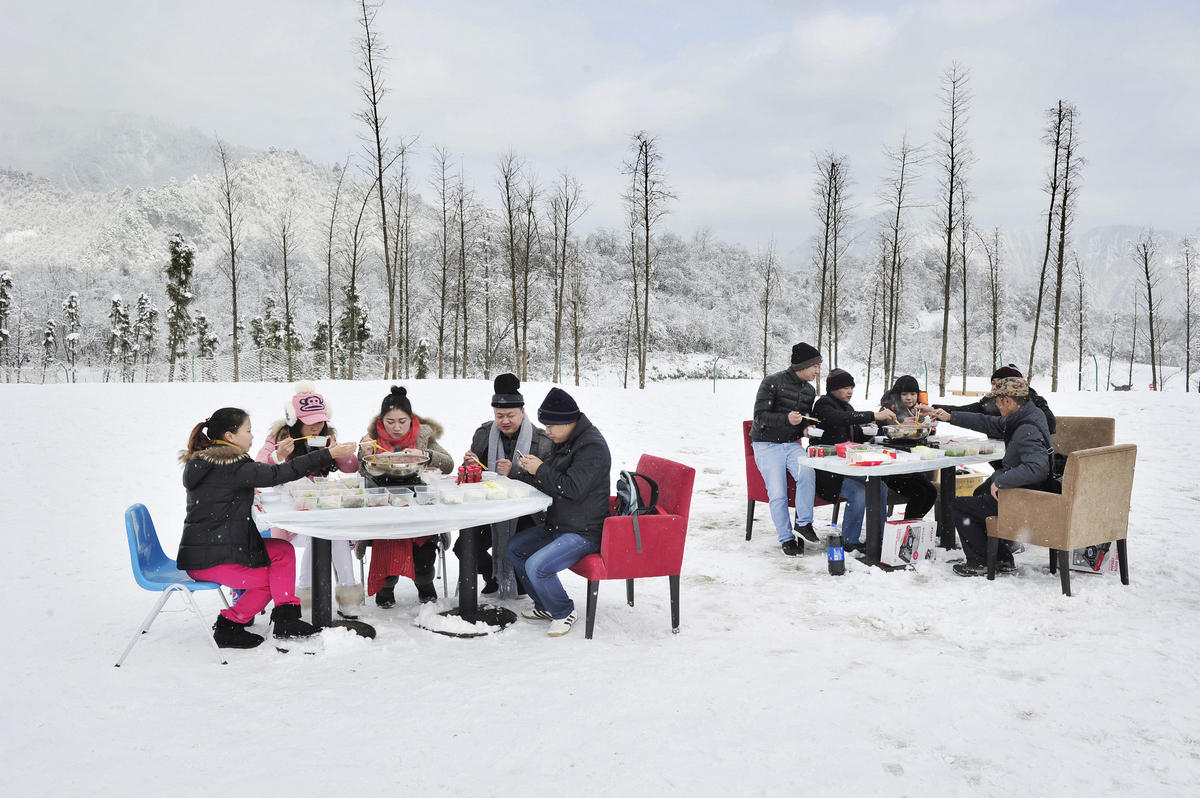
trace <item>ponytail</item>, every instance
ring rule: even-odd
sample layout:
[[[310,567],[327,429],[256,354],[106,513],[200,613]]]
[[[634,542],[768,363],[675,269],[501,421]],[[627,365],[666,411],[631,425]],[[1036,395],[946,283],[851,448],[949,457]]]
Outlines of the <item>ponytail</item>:
[[[212,442],[203,431],[209,421],[207,419],[196,424],[189,435],[186,447],[185,453],[190,454],[208,447]]]
[[[211,446],[214,441],[224,441],[224,435],[228,432],[236,432],[242,425],[248,416],[246,412],[238,408],[223,407],[214,412],[209,418],[195,425],[188,438],[187,448],[182,455],[186,456]]]

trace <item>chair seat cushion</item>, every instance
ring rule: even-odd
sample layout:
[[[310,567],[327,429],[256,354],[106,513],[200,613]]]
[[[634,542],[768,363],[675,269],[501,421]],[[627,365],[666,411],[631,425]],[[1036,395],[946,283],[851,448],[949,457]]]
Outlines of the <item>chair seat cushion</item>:
[[[604,561],[599,554],[592,554],[584,557],[571,567],[572,571],[590,581],[599,581],[607,578],[607,569]]]

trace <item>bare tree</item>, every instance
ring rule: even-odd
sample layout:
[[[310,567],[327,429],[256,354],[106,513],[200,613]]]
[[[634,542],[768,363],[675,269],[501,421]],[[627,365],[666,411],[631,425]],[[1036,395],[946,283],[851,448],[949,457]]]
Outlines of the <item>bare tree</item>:
[[[649,319],[651,283],[658,252],[653,248],[653,232],[657,224],[669,212],[668,202],[676,198],[666,183],[666,173],[662,163],[663,157],[656,138],[643,130],[631,135],[631,148],[635,157],[624,164],[624,174],[631,177],[632,188],[625,198],[631,219],[641,236],[640,271],[636,268],[637,257],[634,258],[635,303],[638,298],[636,283],[641,282],[641,307],[634,311],[637,320],[636,339],[638,350],[639,388],[644,390],[649,353]]]
[[[588,207],[582,199],[582,190],[577,179],[564,172],[556,184],[550,203],[552,237],[554,242],[550,261],[553,292],[554,320],[554,360],[553,379],[556,383],[561,381],[561,367],[560,363],[564,340],[563,329],[564,317],[569,303],[567,299],[569,267],[568,253],[571,247],[571,235],[573,227]]]
[[[511,295],[510,310],[513,339],[513,354],[514,372],[520,373],[521,352],[520,327],[518,319],[519,300],[518,295],[518,261],[517,228],[520,200],[520,183],[524,165],[514,152],[510,150],[501,156],[498,162],[497,186],[500,191],[502,211],[504,222]]]
[[[434,146],[435,172],[430,182],[438,202],[440,225],[438,243],[440,258],[440,269],[435,278],[435,289],[439,304],[437,319],[438,330],[437,343],[438,379],[444,378],[446,323],[446,307],[449,300],[449,285],[450,273],[449,254],[451,222],[450,218],[452,199],[450,177],[451,164],[449,152],[445,148]]]
[[[358,288],[358,277],[367,253],[367,232],[365,222],[366,209],[377,186],[373,183],[364,192],[359,210],[347,233],[345,279],[343,290],[344,307],[340,327],[342,337],[347,346],[348,358],[347,379],[355,380],[356,360],[360,353],[360,349],[368,334],[365,322],[365,312],[361,305],[361,297]]]
[[[908,212],[914,204],[913,189],[923,157],[921,148],[910,143],[906,134],[895,149],[885,148],[884,153],[890,164],[890,170],[882,188],[881,197],[886,207],[888,216],[884,242],[887,267],[882,277],[884,289],[881,299],[882,315],[884,384],[889,386],[896,376],[897,365],[900,309],[903,296],[901,290],[904,267],[907,263],[912,236],[908,224]]]
[[[1077,324],[1078,360],[1077,391],[1082,391],[1085,319],[1086,306],[1085,285],[1085,276],[1083,266],[1076,252],[1072,252],[1072,266],[1077,285]]]
[[[1197,258],[1193,243],[1190,238],[1186,237],[1181,241],[1181,262],[1183,282],[1185,292],[1183,305],[1185,324],[1185,392],[1190,392],[1191,368],[1191,352],[1192,334],[1191,330],[1192,312],[1192,292],[1193,268]]]
[[[889,270],[888,241],[885,233],[881,233],[876,241],[878,252],[874,277],[871,282],[872,288],[872,303],[870,319],[870,327],[868,339],[867,378],[864,394],[869,396],[876,337],[876,330],[881,308],[881,300],[885,294],[885,284],[886,276]]]
[[[1046,228],[1044,254],[1039,279],[1036,306],[1031,337],[1029,365],[1026,373],[1031,380],[1034,371],[1035,353],[1045,289],[1045,277],[1048,266],[1061,176],[1060,159],[1062,155],[1061,145],[1065,126],[1067,103],[1060,99],[1055,106],[1048,108],[1046,112],[1047,120],[1042,139],[1043,142],[1050,145],[1052,150],[1052,165],[1044,190],[1050,195],[1046,216]]]
[[[574,362],[574,386],[580,386],[580,340],[583,329],[590,292],[588,280],[576,246],[570,272],[570,278],[569,300],[571,311],[571,319]]]
[[[216,150],[221,166],[221,175],[218,187],[221,205],[219,224],[226,246],[226,259],[219,268],[229,281],[231,290],[233,380],[239,381],[239,348],[238,283],[239,274],[238,252],[242,241],[243,211],[242,189],[233,166],[231,154],[225,144],[217,136]]]
[[[969,236],[972,229],[972,221],[968,212],[968,192],[964,181],[959,181],[958,192],[960,209],[959,244],[959,272],[961,277],[960,294],[962,312],[961,319],[962,347],[962,377],[961,388],[965,396],[967,375],[969,366],[968,349],[969,312],[968,307],[969,246]]]
[[[1145,285],[1146,293],[1147,327],[1149,340],[1152,383],[1156,389],[1161,389],[1158,372],[1157,357],[1157,345],[1155,315],[1159,305],[1154,298],[1154,288],[1158,284],[1159,278],[1156,261],[1158,246],[1158,242],[1153,230],[1145,230],[1132,246],[1132,255]]]
[[[1061,140],[1062,153],[1059,161],[1062,170],[1060,200],[1057,215],[1059,228],[1057,248],[1053,332],[1052,377],[1051,391],[1057,391],[1058,375],[1061,299],[1063,291],[1063,280],[1066,256],[1066,247],[1074,214],[1076,199],[1075,190],[1083,160],[1078,154],[1077,111],[1074,105],[1066,104],[1063,108],[1063,126]]]
[[[520,316],[521,332],[521,345],[517,372],[522,380],[528,379],[528,369],[529,351],[528,330],[530,315],[531,284],[534,271],[534,255],[540,250],[541,233],[537,211],[537,203],[541,195],[541,189],[533,175],[527,175],[520,197],[523,224],[521,234],[521,255],[518,266],[521,304]]]
[[[983,248],[988,267],[987,278],[991,333],[990,367],[995,368],[999,363],[999,320],[1001,316],[1002,298],[1001,266],[1002,260],[1002,245],[999,227],[994,227],[990,238],[986,238],[976,230],[975,234]]]
[[[771,303],[774,292],[778,286],[779,278],[775,252],[775,245],[773,239],[769,244],[766,252],[758,258],[758,264],[757,273],[762,289],[760,304],[763,316],[762,327],[762,361],[763,377],[766,378],[768,366],[769,334],[771,311]]]
[[[409,154],[417,140],[416,136],[401,140],[394,152],[392,186],[390,193],[394,203],[392,214],[393,229],[390,239],[392,243],[391,268],[387,272],[389,315],[389,326],[385,375],[390,374],[392,378],[408,377],[410,362],[410,320],[411,308],[410,285],[412,262],[412,246],[411,237],[412,217],[411,176],[409,166]]]
[[[330,215],[327,230],[326,271],[326,305],[327,315],[326,320],[328,332],[326,343],[330,379],[334,379],[336,375],[336,368],[334,352],[335,343],[333,310],[334,304],[334,289],[333,285],[334,267],[334,246],[338,215],[338,208],[349,159],[337,171],[337,179],[331,204]]]
[[[816,182],[813,189],[814,202],[813,210],[818,222],[818,231],[815,236],[814,262],[819,274],[818,328],[817,343],[818,350],[828,341],[828,360],[832,365],[837,365],[836,338],[837,291],[839,283],[837,276],[838,260],[843,248],[843,240],[850,217],[848,207],[849,165],[847,157],[830,150],[815,158]],[[826,323],[828,323],[828,339],[826,339]]]
[[[282,341],[286,359],[287,377],[289,382],[294,381],[294,358],[293,354],[297,340],[294,310],[292,304],[291,263],[296,247],[296,239],[292,200],[290,196],[277,214],[271,232],[272,245],[276,253],[280,258],[281,268],[280,272],[284,318]]]
[[[944,211],[939,220],[945,245],[942,267],[943,310],[941,358],[939,372],[939,391],[944,395],[946,387],[950,300],[954,255],[955,237],[962,224],[961,214],[956,201],[956,195],[965,179],[965,171],[971,160],[970,152],[965,142],[964,132],[971,96],[968,90],[969,72],[955,61],[943,75],[941,97],[945,116],[941,122],[936,136],[941,148],[939,155],[941,193],[939,202]]]
[[[378,189],[379,221],[385,276],[389,291],[389,314],[386,343],[388,356],[385,363],[391,363],[395,338],[395,306],[391,298],[394,294],[395,277],[390,248],[386,194],[386,171],[392,158],[388,156],[388,142],[383,130],[387,118],[381,114],[380,107],[386,95],[382,64],[386,61],[386,49],[373,25],[380,5],[359,0],[360,14],[358,21],[362,29],[362,37],[359,41],[360,62],[358,67],[361,78],[359,88],[364,106],[358,116],[367,126],[368,130],[364,138],[364,150],[371,165],[369,170]],[[389,375],[385,364],[385,378]]]
[[[469,359],[469,331],[472,314],[468,312],[471,300],[472,273],[475,261],[471,254],[475,244],[475,229],[479,221],[474,193],[467,188],[460,163],[459,175],[454,190],[455,216],[458,238],[457,246],[458,262],[455,316],[455,349],[457,358],[459,333],[461,329],[461,377],[466,378]]]

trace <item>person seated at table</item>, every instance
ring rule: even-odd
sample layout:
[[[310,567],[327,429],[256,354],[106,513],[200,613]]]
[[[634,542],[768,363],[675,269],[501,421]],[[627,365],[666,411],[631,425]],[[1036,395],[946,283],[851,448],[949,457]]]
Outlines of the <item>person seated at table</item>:
[[[932,406],[952,412],[959,411],[997,416],[1001,415],[994,400],[989,394],[982,397],[975,402],[960,406],[937,404]],[[1029,401],[1040,409],[1045,416],[1048,428],[1052,435],[1056,430],[1056,419],[1045,398],[1038,394],[1033,388],[1029,387]],[[993,390],[1000,380],[1009,377],[1015,377],[1024,379],[1023,375],[1014,364],[1009,364],[996,369],[990,377]]]
[[[492,400],[493,419],[482,424],[474,433],[471,444],[463,459],[463,465],[478,465],[503,476],[532,483],[532,477],[515,461],[518,452],[531,454],[545,460],[553,445],[545,431],[533,424],[526,415],[519,380],[514,374],[506,373],[495,378]],[[474,531],[474,536],[460,533],[453,550],[461,561],[463,545],[473,537],[476,547],[477,572],[485,579],[484,596],[499,593],[500,598],[511,598],[527,591],[517,581],[506,552],[507,543],[515,532],[535,525],[544,519],[544,512],[469,530],[462,533]]]
[[[602,434],[579,409],[574,399],[560,388],[552,387],[539,408],[538,417],[553,445],[544,459],[532,454],[518,455],[519,465],[532,476],[534,485],[553,498],[544,522],[517,532],[508,543],[508,555],[517,576],[534,601],[532,609],[523,613],[525,619],[550,621],[548,636],[565,636],[577,619],[573,602],[562,586],[558,573],[570,567],[584,557],[599,551],[604,521],[608,515],[611,459],[609,448]]]
[[[937,491],[931,482],[928,472],[887,476],[883,480],[888,487],[905,498],[904,520],[922,519],[932,509],[937,497]],[[881,407],[891,410],[896,416],[898,423],[916,423],[921,419],[917,409],[920,389],[916,378],[911,375],[902,375],[896,379],[892,387],[881,399]]]
[[[253,441],[249,415],[239,408],[223,407],[193,427],[179,460],[184,464],[183,483],[187,493],[187,508],[176,564],[195,580],[214,582],[243,592],[232,606],[221,611],[213,627],[215,644],[222,648],[254,648],[265,639],[244,629],[272,600],[276,603],[271,615],[274,638],[305,637],[319,630],[301,619],[300,601],[295,595],[295,554],[291,542],[275,538],[263,539],[251,517],[255,488],[282,484],[329,468],[337,458],[352,456],[356,445],[352,442],[310,452],[277,465],[255,462],[248,453]]]
[[[750,437],[754,458],[768,494],[770,512],[783,553],[788,556],[797,556],[803,552],[803,540],[797,540],[794,533],[813,544],[819,540],[812,526],[816,474],[806,464],[807,452],[802,442],[817,393],[811,382],[819,377],[822,360],[818,350],[803,341],[792,346],[790,366],[763,379],[756,394]],[[795,522],[793,526],[788,508],[788,473],[795,481]]]
[[[854,391],[855,381],[850,373],[841,369],[833,369],[826,378],[826,393],[813,405],[813,415],[819,419],[819,426],[823,431],[819,441],[824,445],[834,445],[844,442],[862,442],[868,439],[861,426],[878,422],[896,422],[896,414],[886,408],[876,411],[855,411],[849,403]],[[861,539],[866,497],[866,477],[847,476],[821,471],[816,474],[816,491],[825,501],[834,502],[840,497],[847,500],[842,526],[843,545],[846,552],[866,551],[865,542]],[[882,480],[877,480],[881,506],[885,504],[887,488]]]
[[[928,408],[934,418],[965,428],[985,433],[992,438],[1003,438],[1006,445],[1000,467],[984,482],[984,492],[968,497],[956,497],[952,503],[953,519],[967,560],[952,567],[956,574],[966,577],[986,575],[986,518],[999,514],[997,490],[1022,487],[1040,489],[1050,475],[1053,452],[1046,416],[1032,401],[1027,381],[1020,377],[1000,378],[986,398],[992,399],[1000,416],[939,408]],[[997,560],[999,573],[1012,573],[1015,568],[1010,542],[1000,538]]]
[[[263,445],[256,456],[256,461],[277,464],[317,449],[337,444],[336,430],[329,424],[331,412],[323,396],[316,392],[313,383],[301,380],[294,387],[295,393],[285,408],[285,417],[272,423]],[[357,606],[363,604],[363,589],[355,579],[351,541],[331,541],[333,567],[336,574],[335,593],[341,617],[353,618]],[[297,583],[296,593],[305,609],[311,604],[312,568],[312,549],[310,536],[293,534],[284,528],[272,528],[272,537],[280,538],[304,547]],[[358,471],[358,458],[352,453],[314,475],[328,475],[339,471],[352,474]],[[320,436],[327,439],[314,446],[313,436]]]
[[[414,415],[405,387],[393,385],[381,403],[380,413],[371,420],[359,448],[360,472],[369,487],[418,484],[420,480],[419,472],[408,476],[374,475],[369,472],[364,457],[378,451],[395,452],[408,451],[425,456],[428,465],[448,474],[454,469],[453,457],[437,442],[444,430],[440,424],[432,419]],[[437,552],[437,535],[407,539],[378,539],[374,541],[366,593],[374,596],[378,607],[389,608],[395,605],[394,588],[401,575],[414,579],[420,603],[437,601],[437,593],[434,581]]]

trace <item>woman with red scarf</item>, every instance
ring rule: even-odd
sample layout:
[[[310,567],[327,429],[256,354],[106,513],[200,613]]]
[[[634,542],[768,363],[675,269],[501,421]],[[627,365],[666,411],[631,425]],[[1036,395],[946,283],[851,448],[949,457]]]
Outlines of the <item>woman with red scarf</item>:
[[[436,421],[414,415],[404,387],[393,385],[381,404],[380,413],[370,422],[366,436],[360,441],[360,472],[370,486],[413,484],[419,482],[419,475],[409,477],[375,476],[367,472],[363,457],[377,450],[392,451],[416,450],[426,455],[430,466],[449,474],[454,468],[453,458],[437,441],[444,429]],[[370,570],[367,581],[367,594],[375,596],[376,604],[384,609],[395,605],[394,587],[401,575],[414,579],[421,603],[436,601],[437,597],[434,581],[437,543],[434,535],[412,539],[374,540]]]

